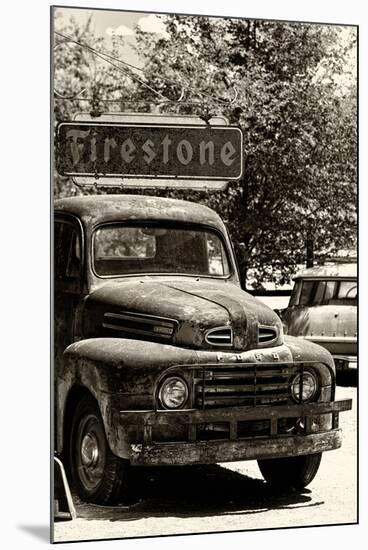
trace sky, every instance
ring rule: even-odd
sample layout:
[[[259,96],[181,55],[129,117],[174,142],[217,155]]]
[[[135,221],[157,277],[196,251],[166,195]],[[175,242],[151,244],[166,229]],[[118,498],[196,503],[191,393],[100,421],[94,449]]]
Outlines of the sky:
[[[134,65],[141,66],[140,60],[133,48],[135,42],[133,28],[137,25],[146,32],[150,32],[163,36],[165,33],[164,26],[159,16],[153,14],[145,13],[129,12],[108,10],[68,8],[56,8],[56,14],[63,16],[55,19],[55,30],[59,30],[60,24],[68,21],[73,17],[77,23],[84,25],[91,15],[96,36],[103,36],[107,42],[107,46],[114,35],[123,37],[124,41],[124,46],[121,51],[123,60]]]

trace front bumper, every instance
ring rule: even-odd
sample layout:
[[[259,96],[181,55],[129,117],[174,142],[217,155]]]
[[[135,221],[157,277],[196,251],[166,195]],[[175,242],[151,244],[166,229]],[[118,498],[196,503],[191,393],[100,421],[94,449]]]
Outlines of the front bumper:
[[[339,412],[352,409],[352,399],[341,401],[267,407],[236,407],[221,409],[210,409],[200,410],[196,409],[171,411],[164,410],[154,411],[121,411],[119,421],[120,428],[123,434],[142,433],[142,442],[130,444],[130,462],[136,465],[174,465],[199,464],[283,457],[317,453],[335,449],[341,446],[341,432],[338,428]],[[228,424],[228,439],[202,441],[199,435],[199,426],[217,424]],[[186,441],[155,441],[154,435],[160,427],[174,427],[179,425],[186,426]],[[245,437],[240,435],[240,425],[245,422],[250,423],[259,421],[268,423],[267,433],[260,436]],[[286,419],[298,419],[298,429],[286,434],[280,432],[280,422]]]

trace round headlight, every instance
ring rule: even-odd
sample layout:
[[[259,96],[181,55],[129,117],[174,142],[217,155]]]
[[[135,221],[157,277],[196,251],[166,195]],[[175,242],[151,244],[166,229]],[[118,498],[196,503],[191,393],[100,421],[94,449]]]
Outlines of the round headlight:
[[[316,378],[311,372],[305,371],[302,376],[302,373],[296,375],[293,379],[291,383],[291,392],[293,397],[295,401],[300,402],[300,401],[305,402],[310,401],[315,395],[317,391],[318,386]],[[299,394],[301,389],[301,395]]]
[[[159,393],[159,399],[162,406],[168,409],[176,409],[180,408],[184,405],[187,400],[188,396],[188,387],[185,381],[178,377],[171,377],[164,380],[160,388]]]

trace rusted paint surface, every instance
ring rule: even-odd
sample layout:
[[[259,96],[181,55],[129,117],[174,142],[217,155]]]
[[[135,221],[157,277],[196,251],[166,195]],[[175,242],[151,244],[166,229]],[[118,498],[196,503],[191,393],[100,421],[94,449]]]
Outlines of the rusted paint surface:
[[[319,403],[312,403],[301,405],[285,405],[273,408],[264,406],[264,407],[249,408],[243,407],[233,407],[230,409],[197,410],[161,411],[120,411],[120,423],[128,425],[137,425],[141,426],[148,423],[160,425],[181,424],[194,424],[212,422],[227,422],[232,421],[235,417],[237,422],[245,420],[254,420],[302,417],[320,414],[325,414],[350,410],[352,405],[352,400],[344,400],[340,401]]]
[[[168,373],[172,368],[177,373],[179,368],[183,377],[188,376],[190,371],[186,366],[216,364],[220,367],[228,362],[236,362],[240,364],[255,364],[257,350],[251,350],[240,353],[194,350],[152,342],[140,342],[138,348],[136,340],[117,338],[96,338],[79,341],[69,346],[65,352],[64,372],[58,381],[58,417],[62,423],[64,413],[65,401],[69,391],[76,384],[87,388],[94,395],[100,406],[110,446],[118,456],[129,458],[130,449],[126,430],[121,429],[120,417],[115,416],[122,410],[153,410],[156,405],[155,397],[157,386],[162,375]],[[279,362],[297,364],[301,361],[311,362],[325,359],[325,365],[319,365],[321,383],[328,388],[331,383],[330,371],[334,370],[333,361],[327,352],[310,343],[305,343],[290,337],[287,344],[262,350],[262,362],[267,363],[275,362],[274,355],[276,349]],[[244,408],[233,408],[223,409],[218,413],[226,420],[229,416],[234,419],[243,414],[250,420],[259,413]],[[268,415],[284,413],[288,418],[287,410],[280,407],[268,408]],[[57,433],[63,433],[60,425]],[[62,447],[62,439],[59,439],[59,447]],[[307,414],[307,409],[298,412]],[[181,414],[186,418],[184,410]],[[262,408],[256,409],[262,412]]]
[[[211,347],[205,341],[205,334],[208,329],[227,325],[232,327],[234,334],[234,350],[244,350],[258,347],[258,324],[278,327],[278,338],[275,344],[282,344],[282,325],[278,316],[261,302],[243,291],[235,284],[223,284],[212,281],[192,279],[188,280],[177,278],[173,281],[158,280],[127,280],[118,284],[107,284],[91,293],[87,301],[88,319],[94,319],[94,328],[87,329],[85,336],[95,336],[100,333],[103,320],[103,313],[111,311],[109,305],[113,306],[116,312],[125,311],[165,317],[178,320],[179,325],[171,340],[174,345],[189,346],[194,349]],[[103,305],[102,309],[94,308],[94,304]]]
[[[165,376],[179,372],[190,388],[194,386],[196,368],[204,372],[206,366],[246,365],[255,371],[257,365],[291,365],[292,374],[304,363],[317,371],[320,384],[319,405],[328,406],[334,391],[334,363],[328,352],[313,344],[291,336],[284,339],[280,320],[269,308],[240,289],[236,267],[228,236],[223,223],[216,213],[201,205],[177,200],[138,196],[113,196],[76,197],[55,202],[60,218],[71,215],[80,220],[84,255],[80,286],[56,285],[55,308],[55,392],[57,451],[63,451],[64,423],[69,397],[82,388],[94,395],[100,409],[111,451],[123,458],[132,458],[139,463],[189,463],[201,461],[234,460],[252,457],[296,455],[336,447],[339,443],[339,433],[328,428],[324,434],[272,439],[237,441],[236,422],[241,418],[251,420],[263,407],[226,407],[216,414],[230,422],[230,440],[225,443],[195,441],[196,429],[188,430],[189,442],[147,447],[138,451],[139,442],[144,436],[153,442],[158,435],[164,443],[172,432],[172,426],[162,424],[160,420],[145,422],[138,428],[133,424],[126,426],[120,412],[127,411],[126,420],[132,411],[157,410],[159,385]],[[229,278],[219,278],[171,275],[124,276],[111,280],[98,277],[91,267],[92,233],[99,223],[139,219],[152,221],[185,222],[209,226],[222,233],[227,248],[231,269]],[[206,331],[219,327],[232,327],[233,342],[218,348],[205,340]],[[153,327],[149,334],[125,325],[112,328],[105,320],[105,314],[131,319],[137,314],[144,325]],[[273,405],[267,407],[267,418],[271,418],[271,435],[277,434],[277,420],[282,412],[288,419],[288,409]],[[259,324],[273,329],[277,336],[268,345],[259,343]],[[172,333],[163,337],[153,329],[172,327]],[[307,415],[311,426],[313,411],[300,408],[297,413]],[[182,437],[183,422],[176,422],[176,437]],[[330,407],[326,423],[333,414]],[[155,327],[155,318],[160,320]]]
[[[126,407],[135,408],[139,407],[150,408],[154,406],[154,392],[155,382],[162,370],[171,365],[185,361],[192,364],[196,352],[171,346],[165,346],[148,342],[142,342],[138,348],[136,340],[97,338],[76,342],[66,349],[63,362],[56,380],[56,394],[55,398],[57,427],[57,447],[60,452],[63,447],[63,423],[67,398],[71,389],[76,386],[84,387],[95,397],[99,405],[104,423],[106,434],[112,449],[123,458],[127,458],[129,454],[129,448],[119,427],[119,423],[116,417],[121,409]]]
[[[109,338],[95,338],[76,342],[68,347],[65,352],[65,358],[74,361],[81,358],[103,364],[111,371],[120,370],[124,368],[132,367],[137,370],[151,367],[155,369],[160,366],[164,368],[178,364],[186,365],[195,364],[234,362],[245,363],[254,363],[259,350],[248,350],[239,354],[232,351],[202,350],[196,350],[165,344],[147,341],[141,341],[138,346],[135,339]],[[262,350],[262,363],[275,362],[273,355],[277,350],[278,356],[279,363],[316,361],[327,364],[334,372],[334,364],[330,354],[325,350],[310,342],[305,342],[290,336],[285,336],[285,344]]]
[[[155,220],[187,222],[212,225],[224,233],[224,226],[219,216],[212,210],[200,204],[181,200],[156,197],[129,195],[94,195],[90,196],[75,197],[56,200],[54,206],[56,211],[68,212],[82,219],[85,225],[92,226],[98,223],[109,221]]]
[[[289,334],[305,338],[325,347],[333,354],[338,354],[357,355],[357,310],[356,306],[341,305],[320,305],[322,306],[308,307],[304,306],[292,308],[285,314],[285,323],[287,323]]]
[[[314,361],[323,363],[327,365],[334,374],[335,368],[334,362],[329,352],[317,345],[312,342],[307,341],[294,337],[290,335],[286,335],[284,339],[285,343],[288,347],[292,355],[294,361]]]
[[[340,430],[334,430],[329,432],[320,434],[311,434],[304,436],[290,436],[282,438],[275,438],[269,437],[265,439],[230,441],[211,441],[170,445],[171,444],[143,445],[139,444],[132,446],[131,463],[137,465],[141,464],[154,465],[202,464],[232,461],[287,457],[316,453],[339,448],[342,440]]]

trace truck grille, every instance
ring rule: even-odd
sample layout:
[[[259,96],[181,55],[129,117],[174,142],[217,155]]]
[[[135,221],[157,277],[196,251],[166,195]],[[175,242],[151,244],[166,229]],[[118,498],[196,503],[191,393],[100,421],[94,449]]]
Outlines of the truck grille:
[[[194,406],[200,408],[217,408],[235,406],[245,406],[254,407],[259,405],[286,404],[290,395],[289,388],[289,379],[293,372],[292,368],[286,365],[262,364],[237,366],[206,366],[196,371],[194,382],[195,389],[194,396]]]

